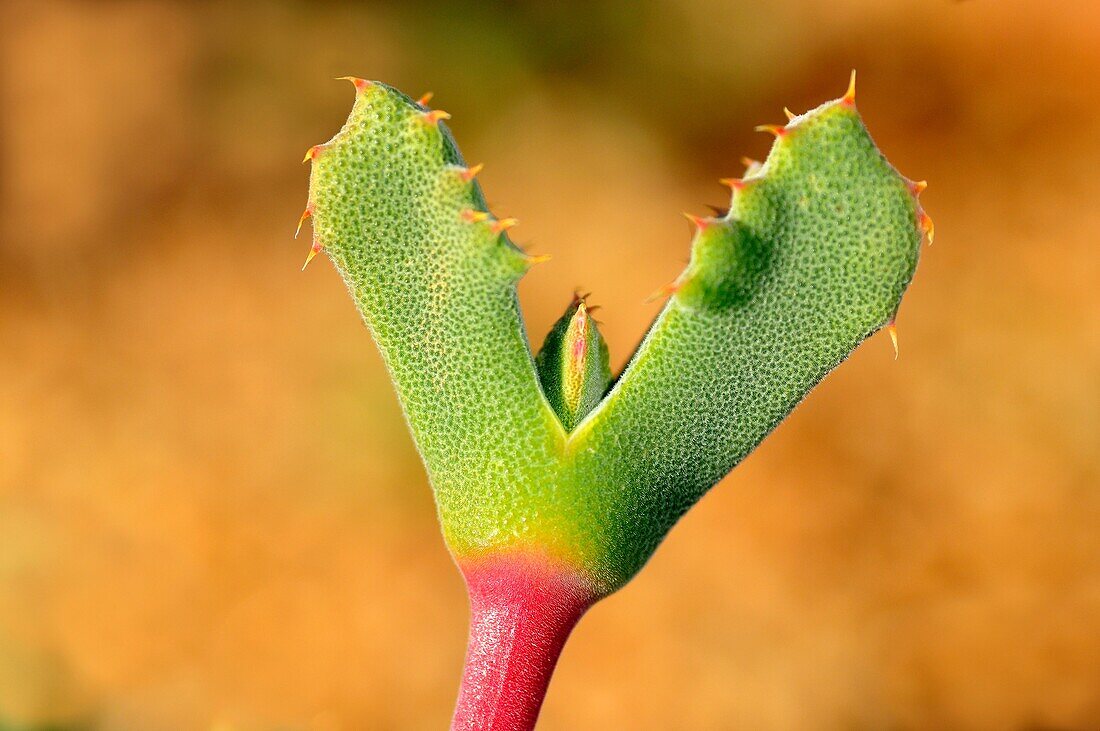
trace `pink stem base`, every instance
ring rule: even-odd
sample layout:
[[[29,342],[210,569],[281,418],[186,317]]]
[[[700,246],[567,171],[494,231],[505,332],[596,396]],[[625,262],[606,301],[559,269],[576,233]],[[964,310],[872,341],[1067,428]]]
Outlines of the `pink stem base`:
[[[528,731],[534,728],[551,676],[565,642],[576,623],[594,601],[594,596],[572,570],[551,563],[544,558],[531,556],[506,556],[460,564],[468,587],[471,612],[470,632],[463,677],[451,731]]]

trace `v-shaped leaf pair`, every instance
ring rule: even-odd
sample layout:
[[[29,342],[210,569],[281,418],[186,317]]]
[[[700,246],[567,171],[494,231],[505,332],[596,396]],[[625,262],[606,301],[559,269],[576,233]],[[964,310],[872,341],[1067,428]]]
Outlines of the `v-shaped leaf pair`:
[[[820,380],[868,336],[892,321],[915,269],[926,218],[915,196],[923,186],[899,176],[876,148],[856,111],[854,92],[771,129],[776,141],[765,163],[752,165],[745,178],[726,181],[733,191],[728,215],[696,221],[690,264],[667,291],[669,299],[626,368],[606,393],[586,382],[573,383],[572,399],[588,398],[579,423],[562,427],[560,393],[544,393],[519,311],[515,284],[536,259],[510,243],[505,231],[514,221],[490,214],[478,183],[438,113],[383,84],[354,79],[357,100],[345,125],[329,142],[311,149],[312,170],[308,209],[314,222],[314,251],[325,250],[343,277],[385,359],[434,489],[447,542],[462,565],[492,554],[533,554],[572,567],[595,597],[618,589],[642,566],[676,520],[759,443]]]

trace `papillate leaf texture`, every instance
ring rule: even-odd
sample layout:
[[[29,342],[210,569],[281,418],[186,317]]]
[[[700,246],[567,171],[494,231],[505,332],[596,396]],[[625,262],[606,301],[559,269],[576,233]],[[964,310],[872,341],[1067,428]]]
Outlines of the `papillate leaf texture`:
[[[536,364],[544,393],[565,429],[572,430],[580,420],[598,405],[611,381],[608,348],[583,298],[576,296],[565,313],[553,326],[536,358]]]
[[[696,219],[689,265],[663,292],[669,298],[622,373],[612,382],[604,343],[582,300],[576,300],[549,336],[536,364],[519,309],[515,284],[539,258],[520,250],[507,236],[513,219],[499,219],[489,211],[475,173],[464,161],[445,122],[448,117],[381,83],[353,79],[357,97],[346,124],[330,141],[309,150],[312,169],[307,213],[313,217],[313,249],[327,254],[345,281],[385,360],[432,485],[447,543],[459,561],[508,552],[536,553],[575,567],[599,596],[619,588],[643,566],[677,519],[777,426],[818,382],[870,335],[893,321],[916,268],[922,235],[932,232],[916,195],[924,187],[901,176],[879,152],[858,114],[853,91],[770,130],[776,137],[768,158],[728,183],[733,190],[728,215]]]

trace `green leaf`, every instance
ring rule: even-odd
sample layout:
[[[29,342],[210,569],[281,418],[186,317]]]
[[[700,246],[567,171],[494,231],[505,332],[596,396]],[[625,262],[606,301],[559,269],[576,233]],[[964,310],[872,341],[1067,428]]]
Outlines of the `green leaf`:
[[[309,156],[313,161],[309,208],[314,220],[314,246],[327,252],[345,280],[385,359],[432,483],[448,545],[461,561],[508,550],[534,552],[570,562],[602,593],[614,591],[640,568],[679,517],[744,457],[861,341],[893,319],[915,270],[923,228],[929,223],[916,198],[919,187],[898,174],[875,147],[849,95],[795,118],[781,129],[769,157],[734,187],[728,216],[698,220],[689,265],[668,291],[672,294],[622,375],[604,396],[608,373],[605,347],[593,325],[582,334],[569,328],[583,306],[574,304],[550,334],[535,366],[517,304],[515,284],[533,260],[508,241],[439,116],[384,84],[356,81],[357,99],[345,128]],[[567,357],[578,341],[587,349],[584,363]]]
[[[564,314],[552,327],[536,359],[536,363],[544,393],[565,429],[570,431],[588,413],[597,406],[611,382],[608,348],[583,298],[576,296]]]

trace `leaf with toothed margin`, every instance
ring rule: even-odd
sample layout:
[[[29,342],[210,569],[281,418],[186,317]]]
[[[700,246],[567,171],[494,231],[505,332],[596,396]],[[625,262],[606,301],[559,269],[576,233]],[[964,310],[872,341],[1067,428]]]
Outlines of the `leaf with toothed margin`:
[[[763,166],[735,186],[728,216],[698,222],[690,262],[673,294],[608,397],[569,438],[577,484],[601,481],[600,523],[617,526],[606,545],[615,566],[639,568],[679,516],[741,460],[799,403],[806,393],[868,336],[892,320],[916,267],[921,236],[920,209],[907,181],[890,166],[871,140],[852,102],[842,98],[796,118],[776,132],[775,144]]]
[[[557,469],[564,431],[540,390],[518,306],[515,284],[530,264],[529,257],[513,245],[488,210],[479,185],[471,175],[442,119],[392,88],[379,83],[356,83],[356,100],[345,126],[314,156],[309,197],[315,237],[343,277],[386,362],[437,497],[448,541],[454,548],[487,543],[511,528],[504,519],[529,508],[524,490],[534,475]]]
[[[341,273],[382,352],[432,482],[447,543],[463,566],[489,555],[537,554],[571,567],[597,597],[619,588],[642,566],[677,519],[761,441],[815,385],[865,338],[893,320],[915,268],[922,232],[932,228],[915,197],[921,187],[899,176],[876,148],[855,108],[854,91],[769,130],[777,138],[764,164],[750,164],[743,179],[726,181],[734,191],[728,215],[698,220],[689,265],[664,293],[671,296],[614,386],[599,402],[587,395],[563,411],[560,386],[545,374],[558,359],[545,347],[536,370],[516,300],[515,284],[533,261],[506,238],[511,219],[498,220],[489,212],[472,169],[467,168],[441,115],[385,85],[354,80],[357,94],[349,120],[330,142],[313,149],[309,210],[314,224],[314,249],[324,249]]]

